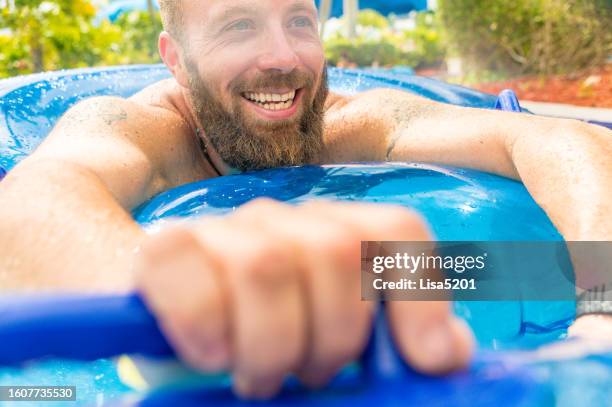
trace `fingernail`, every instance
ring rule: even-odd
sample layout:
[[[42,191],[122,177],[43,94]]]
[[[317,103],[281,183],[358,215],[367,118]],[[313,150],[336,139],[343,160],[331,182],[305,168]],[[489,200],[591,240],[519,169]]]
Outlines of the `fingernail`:
[[[452,367],[454,358],[454,345],[452,335],[448,321],[437,323],[433,323],[425,327],[422,336],[422,346],[425,354],[423,358],[428,360],[431,368],[435,370],[444,370]]]
[[[262,377],[254,378],[253,376],[238,372],[233,373],[233,391],[238,397],[246,401],[260,401],[269,400],[280,392],[284,381],[282,377]]]
[[[251,381],[247,379],[241,374],[234,374],[232,380],[234,393],[240,398],[244,400],[248,400],[248,399],[253,397],[253,387]]]
[[[230,360],[229,348],[225,343],[221,342],[217,342],[205,346],[205,358],[206,370],[217,373],[228,369]]]

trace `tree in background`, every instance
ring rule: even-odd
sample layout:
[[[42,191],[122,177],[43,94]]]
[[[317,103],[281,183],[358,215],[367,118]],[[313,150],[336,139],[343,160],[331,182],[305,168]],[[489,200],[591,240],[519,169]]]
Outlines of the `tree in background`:
[[[342,30],[338,30],[334,33],[327,35],[325,42],[326,57],[331,65],[343,65],[347,63],[359,66],[373,66],[390,67],[399,65],[414,68],[420,68],[441,65],[444,60],[446,49],[441,37],[437,19],[432,12],[415,13],[414,26],[409,28],[398,28],[397,17],[393,16],[387,18],[375,11],[366,9],[359,13],[357,19],[357,34],[355,38],[349,38]]]
[[[544,74],[565,73],[603,64],[612,52],[612,13],[610,0],[522,0],[502,1],[480,0],[438,0],[439,14],[447,35],[447,41],[455,55],[461,58],[470,70],[477,72],[492,71],[511,75],[529,73]]]
[[[115,63],[114,52],[121,39],[121,34],[117,28],[104,21],[96,28],[92,24],[96,11],[88,0],[58,0],[52,1],[30,0],[16,0],[14,8],[5,7],[0,13],[0,26],[8,29],[8,33],[0,36],[0,44],[2,48],[0,59],[0,75],[13,75],[69,67],[83,67],[101,63]]]
[[[134,11],[122,14],[115,22],[121,33],[121,42],[118,47],[119,64],[146,63],[157,63],[161,61],[158,51],[158,38],[162,28],[160,13],[153,10],[145,11]]]
[[[483,79],[489,71],[501,76],[529,73],[548,74],[570,72],[594,65],[602,64],[612,52],[612,0],[438,0],[439,11],[419,13],[409,27],[394,16],[387,18],[372,10],[362,10],[357,17],[357,37],[349,38],[340,30],[325,36],[326,57],[332,65],[434,67],[442,65],[448,51],[462,59],[472,75]],[[122,14],[114,24],[107,21],[95,23],[96,11],[90,0],[0,0],[0,78],[41,71],[90,66],[159,62],[157,40],[161,25],[159,14],[153,6],[153,0],[147,0],[147,10]]]
[[[104,65],[158,62],[157,47],[157,35],[161,27],[159,13],[153,11],[135,12],[123,14],[116,25],[104,20],[94,25],[97,10],[89,0],[15,0],[15,7],[3,7],[0,11],[0,26],[5,30],[0,32],[0,78],[42,71]]]

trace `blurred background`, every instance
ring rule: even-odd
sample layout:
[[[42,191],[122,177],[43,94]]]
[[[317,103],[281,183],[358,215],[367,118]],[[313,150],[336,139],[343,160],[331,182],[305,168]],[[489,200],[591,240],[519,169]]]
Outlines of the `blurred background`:
[[[612,107],[612,0],[319,0],[321,31],[329,64],[341,67],[369,67],[375,69],[389,69],[429,76],[496,94],[503,88],[513,88],[521,99],[586,106]],[[161,26],[156,0],[0,0],[0,78],[59,69],[124,64],[158,63],[157,37]]]

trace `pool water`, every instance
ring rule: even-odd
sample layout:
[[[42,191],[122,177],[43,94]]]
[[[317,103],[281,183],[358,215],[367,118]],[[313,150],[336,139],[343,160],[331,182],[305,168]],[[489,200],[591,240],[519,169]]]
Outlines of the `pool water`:
[[[110,360],[100,360],[86,363],[80,362],[51,360],[33,363],[17,368],[0,368],[0,385],[21,386],[43,385],[64,386],[76,386],[77,402],[54,402],[49,405],[62,406],[86,405],[97,406],[108,405],[109,402],[118,401],[133,391],[120,381],[114,361]],[[28,407],[40,406],[41,402],[21,402],[9,403],[0,401],[0,406],[7,406],[11,405]]]

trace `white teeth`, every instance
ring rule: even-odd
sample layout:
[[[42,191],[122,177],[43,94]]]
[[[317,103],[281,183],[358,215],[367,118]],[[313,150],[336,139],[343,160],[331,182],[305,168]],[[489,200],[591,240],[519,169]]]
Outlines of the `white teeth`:
[[[252,93],[245,93],[244,96],[259,106],[267,110],[274,111],[280,110],[284,110],[289,108],[293,105],[296,94],[296,91],[292,91],[285,94],[274,94]]]
[[[246,98],[255,102],[263,103],[270,102],[284,102],[289,101],[294,99],[297,91],[293,91],[285,94],[274,94],[252,93],[246,93],[245,96]]]

